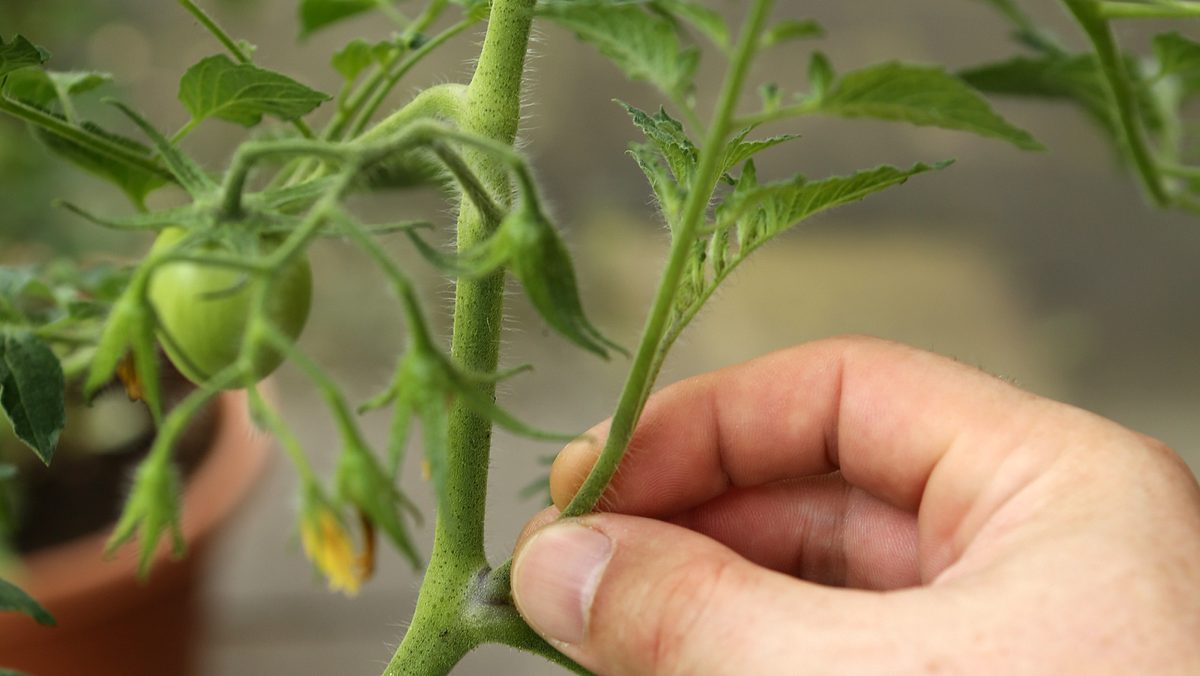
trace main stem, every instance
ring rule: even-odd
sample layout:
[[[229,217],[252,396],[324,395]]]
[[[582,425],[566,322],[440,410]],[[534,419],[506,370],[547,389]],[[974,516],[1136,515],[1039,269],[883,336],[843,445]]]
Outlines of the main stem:
[[[445,673],[484,638],[464,620],[470,611],[471,591],[487,569],[484,547],[484,528],[492,422],[458,402],[450,413],[448,460],[445,495],[439,496],[433,553],[409,630],[384,674],[388,676]],[[466,94],[466,108],[458,124],[462,129],[512,146],[519,125],[522,84],[535,0],[494,0],[479,62]],[[498,366],[505,275],[501,272],[479,280],[460,279],[456,288],[451,355],[468,372],[492,373]],[[466,148],[462,157],[504,207],[512,200],[506,165],[476,149]],[[467,249],[488,238],[499,224],[486,220],[465,196],[461,201],[457,229],[459,251]],[[494,398],[494,384],[479,383],[482,394]]]

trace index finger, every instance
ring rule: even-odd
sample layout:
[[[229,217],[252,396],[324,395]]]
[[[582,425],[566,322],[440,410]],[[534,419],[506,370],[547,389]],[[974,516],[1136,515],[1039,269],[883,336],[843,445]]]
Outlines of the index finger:
[[[650,399],[623,462],[602,503],[603,509],[664,519],[709,501],[729,490],[840,470],[848,482],[901,509],[916,513],[928,488],[937,499],[941,532],[959,521],[1018,448],[1029,461],[1016,463],[1025,478],[1053,458],[1055,443],[1030,444],[1028,433],[1046,419],[1075,409],[1035,397],[975,368],[909,347],[869,338],[836,338],[807,344],[669,386]],[[561,453],[552,473],[552,496],[560,509],[573,496],[595,459],[607,431],[606,422]],[[936,471],[940,479],[935,491],[929,484]]]

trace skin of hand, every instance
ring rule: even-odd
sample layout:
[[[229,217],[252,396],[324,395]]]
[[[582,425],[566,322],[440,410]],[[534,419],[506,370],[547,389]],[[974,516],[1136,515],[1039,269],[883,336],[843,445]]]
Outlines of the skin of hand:
[[[969,366],[895,344],[867,338],[840,338],[808,344],[672,385],[652,397],[599,513],[576,519],[554,520],[590,470],[607,433],[607,422],[563,450],[551,471],[554,506],[532,520],[517,543],[512,580],[515,603],[532,626],[563,652],[597,674],[785,674],[826,673],[1200,674],[1200,487],[1180,458],[1163,444],[1082,410],[1034,396]]]

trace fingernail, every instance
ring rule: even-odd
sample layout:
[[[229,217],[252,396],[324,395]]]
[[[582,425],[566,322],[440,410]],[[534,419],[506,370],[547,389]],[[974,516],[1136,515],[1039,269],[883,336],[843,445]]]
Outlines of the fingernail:
[[[596,590],[612,554],[612,541],[601,532],[573,523],[550,525],[538,533],[522,548],[514,564],[513,589],[518,608],[529,623],[545,638],[571,644],[581,643],[585,635],[589,613]]]

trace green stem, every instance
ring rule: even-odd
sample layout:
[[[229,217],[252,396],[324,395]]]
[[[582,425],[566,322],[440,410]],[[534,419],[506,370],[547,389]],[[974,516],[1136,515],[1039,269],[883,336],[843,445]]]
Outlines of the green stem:
[[[170,138],[170,142],[172,145],[176,145],[199,125],[199,120],[192,118]]]
[[[1064,0],[1066,6],[1084,30],[1093,45],[1102,68],[1125,142],[1143,185],[1153,202],[1159,206],[1168,206],[1171,202],[1153,153],[1149,147],[1141,124],[1136,94],[1123,58],[1110,27],[1101,14],[1099,6],[1092,0]]]
[[[259,421],[267,427],[291,461],[305,485],[318,484],[319,480],[308,458],[305,454],[298,440],[275,410],[264,399],[256,386],[246,389],[250,407]]]
[[[758,39],[770,11],[772,0],[756,0],[742,31],[716,110],[713,122],[701,152],[700,161],[672,247],[667,267],[664,273],[636,355],[616,410],[605,446],[595,465],[578,492],[563,512],[562,517],[580,516],[593,510],[616,471],[630,440],[650,389],[661,344],[674,304],[678,288],[713,190],[720,178],[722,158]]]
[[[1163,166],[1162,170],[1168,175],[1175,177],[1193,180],[1200,180],[1200,167],[1187,166],[1171,164]]]
[[[368,125],[378,109],[397,83],[430,53],[452,38],[476,23],[476,19],[468,18],[455,24],[424,44],[405,59],[396,69],[385,76],[381,86],[374,90],[349,132],[350,137],[356,137]]]
[[[442,119],[457,122],[465,107],[466,87],[460,84],[443,84],[424,90],[403,107],[357,138],[355,142],[360,144],[384,141],[394,137],[408,126],[423,118]],[[310,173],[311,164],[303,164],[292,173],[293,180],[305,175],[302,182],[314,180],[324,175],[328,168],[322,164]]]
[[[467,652],[484,639],[468,622],[469,591],[488,571],[484,548],[484,528],[492,422],[458,401],[450,413],[446,485],[448,509],[438,509],[433,552],[411,625],[384,674],[391,676],[447,673]],[[466,107],[458,123],[465,132],[483,136],[509,146],[514,144],[519,125],[522,86],[535,0],[494,0],[479,62],[466,94]],[[505,275],[501,272],[480,280],[459,280],[456,289],[451,355],[457,364],[466,372],[493,373],[498,365]],[[467,149],[463,158],[492,194],[505,198],[510,194],[507,165],[480,150]],[[465,250],[487,239],[499,224],[484,218],[466,197],[461,202],[457,230],[459,250]],[[494,399],[495,384],[483,382],[477,384],[482,395]]]
[[[222,202],[221,213],[223,218],[232,220],[241,217],[243,208],[242,199],[249,173],[255,164],[264,159],[274,157],[299,156],[309,157],[316,156],[343,162],[353,157],[353,153],[345,147],[323,141],[294,139],[293,140],[249,142],[240,147],[234,157],[222,188]]]
[[[251,62],[250,56],[237,43],[211,16],[191,0],[179,0],[182,7],[201,23],[204,28],[217,39],[240,63],[247,64]]]
[[[403,56],[403,50],[400,53],[374,71],[370,78],[359,87],[346,103],[344,107],[340,108],[323,131],[320,137],[326,140],[340,140],[347,127],[361,111],[366,102],[373,99],[379,87],[388,80],[390,66]],[[416,20],[408,33],[410,35],[422,32],[437,19],[445,8],[446,4],[445,0],[439,0],[428,7],[423,15]],[[399,48],[406,51],[408,42],[412,38],[405,38],[404,44]]]
[[[169,182],[175,182],[175,178],[165,169],[148,156],[92,133],[83,128],[74,126],[61,119],[32,106],[0,96],[0,110],[62,138],[80,145],[99,154],[160,177]]]
[[[381,0],[377,5],[381,13],[394,23],[401,28],[406,28],[412,23],[405,14],[394,7],[391,0]]]
[[[510,147],[515,141],[520,118],[521,94],[528,43],[533,17],[534,0],[495,0],[478,66],[466,93],[466,108],[459,124],[464,132],[489,138]],[[448,492],[458,503],[453,513],[438,515],[435,540],[449,556],[484,562],[484,521],[492,422],[459,402],[451,411]],[[478,280],[462,280],[457,284],[451,356],[466,372],[493,373],[498,367],[504,284],[503,272]],[[462,156],[488,190],[508,207],[509,176],[506,164],[483,152],[466,148]],[[491,236],[498,224],[484,219],[468,198],[461,202],[457,230],[458,251],[466,251]],[[481,393],[494,399],[494,385],[480,383]]]
[[[1180,0],[1175,2],[1160,2],[1153,4],[1146,4],[1120,1],[1102,2],[1098,3],[1098,14],[1105,19],[1148,18],[1200,18],[1200,2],[1192,2]]]

